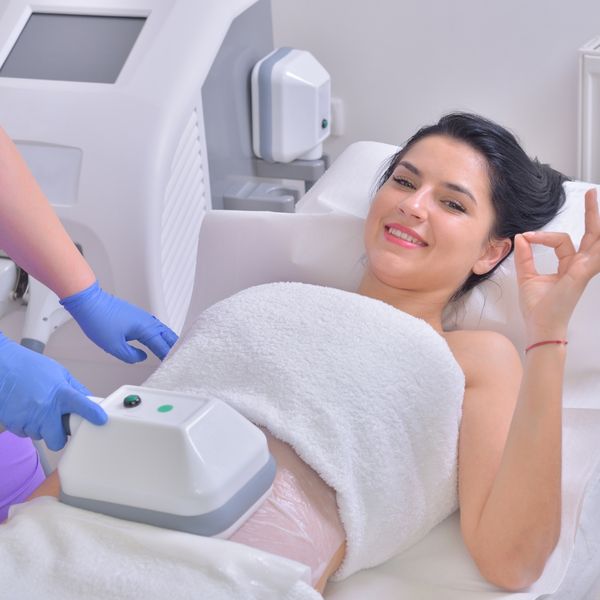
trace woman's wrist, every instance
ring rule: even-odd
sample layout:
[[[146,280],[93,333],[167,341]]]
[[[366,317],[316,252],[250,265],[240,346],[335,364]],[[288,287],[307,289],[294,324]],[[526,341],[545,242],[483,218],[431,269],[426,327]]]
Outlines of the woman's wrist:
[[[526,354],[530,351],[543,346],[553,346],[557,347],[562,346],[568,346],[568,340],[564,339],[549,339],[547,340],[542,340],[538,342],[534,343],[530,345],[525,348],[525,352]]]
[[[533,327],[531,328],[527,328],[525,339],[525,347],[529,347],[540,342],[550,340],[567,340],[568,336],[567,327]]]

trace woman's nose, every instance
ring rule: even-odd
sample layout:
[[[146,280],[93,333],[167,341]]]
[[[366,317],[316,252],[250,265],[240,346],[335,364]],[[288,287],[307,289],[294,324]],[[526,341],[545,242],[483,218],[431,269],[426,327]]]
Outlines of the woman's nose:
[[[428,190],[421,188],[405,196],[398,204],[398,210],[408,217],[413,217],[419,220],[422,220],[426,218],[431,195]]]

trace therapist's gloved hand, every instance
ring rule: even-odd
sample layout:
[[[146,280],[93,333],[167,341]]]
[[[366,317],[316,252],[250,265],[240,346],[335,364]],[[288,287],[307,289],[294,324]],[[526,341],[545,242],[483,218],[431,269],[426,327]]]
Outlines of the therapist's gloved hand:
[[[105,424],[107,417],[105,411],[97,404],[85,397],[92,394],[82,384],[72,377],[68,371],[56,361],[28,349],[0,334],[0,422],[6,429],[19,436],[27,436],[37,440],[44,439],[49,449],[58,450],[64,446],[67,438],[62,423],[62,414],[75,413],[97,425]]]
[[[128,363],[144,361],[147,357],[145,352],[128,344],[127,341],[137,340],[146,346],[161,360],[166,356],[179,337],[174,332],[155,317],[140,308],[107,293],[96,282],[89,287],[78,293],[60,300],[60,304],[66,308],[89,338],[108,353]]]

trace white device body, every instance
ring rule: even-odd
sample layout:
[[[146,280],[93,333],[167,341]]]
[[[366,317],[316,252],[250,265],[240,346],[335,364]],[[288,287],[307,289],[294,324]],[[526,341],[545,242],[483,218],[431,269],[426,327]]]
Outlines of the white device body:
[[[14,262],[7,257],[0,257],[0,317],[16,308],[16,304],[13,298],[13,295],[17,279],[17,268]]]
[[[194,283],[197,240],[203,213],[211,206],[201,90],[213,60],[234,17],[254,3],[250,0],[96,0],[92,3],[81,0],[7,0],[0,9],[0,123],[17,145],[74,241],[79,243],[104,288],[152,312],[179,333],[186,317]],[[98,20],[102,17],[140,19],[144,23],[113,82],[86,82],[85,63],[80,81],[71,81],[21,77],[3,71],[31,16],[54,15],[62,19],[76,15]],[[97,52],[121,41],[107,35]],[[42,40],[38,41],[39,51],[44,52]],[[73,56],[81,51],[73,44]]]
[[[153,515],[160,514],[179,518],[184,526],[171,528],[188,530],[185,519],[216,513],[252,481],[272,461],[263,432],[231,407],[219,400],[180,393],[135,386],[122,386],[100,403],[110,418],[104,426],[95,426],[78,418],[58,466],[61,484],[61,495],[71,499],[68,503],[113,515],[170,527],[169,522],[156,522]],[[208,535],[227,536],[250,515],[270,490],[272,482],[270,477],[263,478],[238,514],[228,513]],[[136,394],[142,401],[138,406],[126,408],[123,399]],[[130,512],[118,513],[128,508]]]
[[[253,148],[256,155],[270,162],[289,162],[296,159],[317,159],[322,157],[322,142],[330,135],[331,105],[330,76],[320,63],[308,51],[279,47],[256,64],[252,72],[251,83],[252,108]]]
[[[40,282],[29,275],[29,284],[27,293],[25,297],[27,308],[22,335],[22,340],[32,340],[39,342],[42,350],[54,331],[73,317],[60,305],[58,296]]]

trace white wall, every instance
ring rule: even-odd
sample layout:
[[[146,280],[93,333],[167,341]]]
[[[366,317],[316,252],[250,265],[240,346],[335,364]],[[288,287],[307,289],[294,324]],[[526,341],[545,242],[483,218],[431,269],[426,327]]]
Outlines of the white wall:
[[[520,139],[528,153],[571,176],[576,176],[577,154],[578,49],[591,38],[600,35],[600,0],[272,0],[275,45],[300,47],[311,51],[332,75],[332,94],[341,98],[345,105],[346,129],[344,135],[327,141],[326,151],[334,158],[351,142],[368,139],[401,144],[421,125],[433,123],[444,113],[454,110],[466,110],[480,113],[511,129]]]

